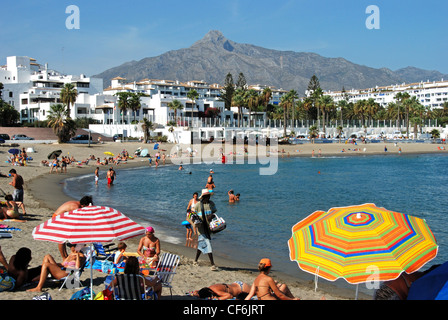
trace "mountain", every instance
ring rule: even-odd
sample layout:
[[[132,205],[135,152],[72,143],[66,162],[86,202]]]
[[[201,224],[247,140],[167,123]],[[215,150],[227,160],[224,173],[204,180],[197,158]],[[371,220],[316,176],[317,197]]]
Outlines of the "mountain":
[[[448,79],[448,75],[444,75],[436,71],[430,71],[409,67],[395,71],[385,68],[378,69],[353,63],[343,58],[326,58],[314,53],[272,50],[249,44],[239,44],[228,39],[219,31],[211,30],[201,39],[188,48],[169,51],[158,56],[145,58],[138,61],[130,61],[102,72],[94,77],[103,78],[105,87],[109,85],[112,78],[119,76],[125,78],[129,81],[137,81],[145,78],[186,81],[193,80],[203,80],[209,83],[216,83],[223,84],[226,76],[230,71],[236,83],[239,72],[243,73],[248,84],[270,85],[287,90],[293,89],[303,96],[310,79],[315,73],[323,90],[341,90],[343,86],[348,90],[354,88],[359,89],[385,85],[400,84],[404,82],[436,81],[442,78]]]

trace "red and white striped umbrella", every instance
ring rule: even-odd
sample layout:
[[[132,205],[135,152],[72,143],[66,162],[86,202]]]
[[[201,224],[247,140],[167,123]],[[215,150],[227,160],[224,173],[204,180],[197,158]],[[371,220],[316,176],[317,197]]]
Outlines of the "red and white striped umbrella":
[[[41,240],[59,243],[69,242],[74,244],[79,243],[108,242],[125,240],[134,237],[145,234],[145,228],[133,221],[115,209],[103,206],[88,206],[75,210],[66,212],[54,217],[34,228],[32,235],[35,240]]]

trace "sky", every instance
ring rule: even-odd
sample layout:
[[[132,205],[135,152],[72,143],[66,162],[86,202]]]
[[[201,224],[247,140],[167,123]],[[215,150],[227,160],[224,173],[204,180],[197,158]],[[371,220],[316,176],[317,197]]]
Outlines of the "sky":
[[[279,0],[275,1],[261,0],[214,0],[166,1],[140,0],[124,1],[108,0],[81,1],[49,0],[2,0],[0,26],[0,65],[6,64],[6,56],[30,56],[42,64],[48,63],[49,67],[67,74],[91,76],[129,61],[157,56],[169,51],[188,47],[205,36],[209,30],[220,30],[227,39],[240,43],[247,43],[275,50],[316,53],[322,56],[332,58],[341,57],[355,63],[371,67],[395,70],[409,66],[448,73],[448,18],[448,0],[407,1],[389,0]],[[74,4],[78,10],[70,10]],[[368,10],[373,5],[374,11]]]

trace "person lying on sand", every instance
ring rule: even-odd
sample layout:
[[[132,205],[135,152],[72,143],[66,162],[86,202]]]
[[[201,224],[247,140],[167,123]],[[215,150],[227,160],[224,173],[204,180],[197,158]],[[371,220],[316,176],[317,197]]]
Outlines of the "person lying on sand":
[[[206,298],[214,299],[223,300],[235,298],[238,300],[243,300],[248,294],[251,288],[249,284],[240,281],[236,281],[230,284],[222,283],[218,284],[214,284],[208,287],[205,287],[199,290],[196,290],[191,293],[192,296],[197,297],[203,299],[208,299]]]

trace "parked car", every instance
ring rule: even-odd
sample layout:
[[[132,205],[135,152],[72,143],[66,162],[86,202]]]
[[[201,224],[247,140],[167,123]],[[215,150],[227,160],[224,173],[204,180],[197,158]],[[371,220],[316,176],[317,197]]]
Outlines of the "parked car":
[[[119,140],[123,140],[123,134],[115,134],[113,137],[113,139],[114,141]]]
[[[89,135],[81,134],[79,135],[78,135],[72,138],[71,140],[89,140]],[[90,135],[90,140],[92,140],[92,138]]]
[[[12,140],[34,140],[34,138],[26,136],[27,135],[21,134],[17,134],[12,136]]]
[[[0,139],[6,140],[10,140],[10,136],[7,134],[0,134]]]

